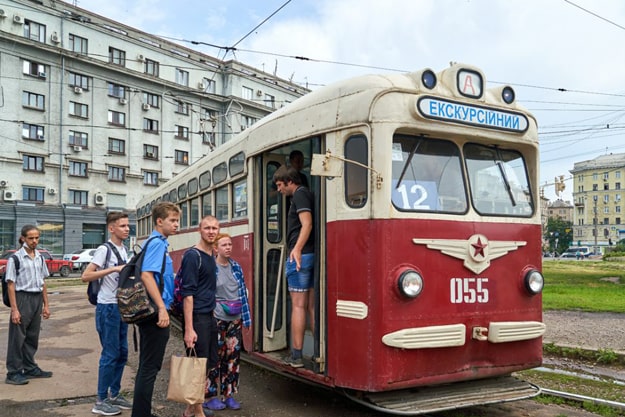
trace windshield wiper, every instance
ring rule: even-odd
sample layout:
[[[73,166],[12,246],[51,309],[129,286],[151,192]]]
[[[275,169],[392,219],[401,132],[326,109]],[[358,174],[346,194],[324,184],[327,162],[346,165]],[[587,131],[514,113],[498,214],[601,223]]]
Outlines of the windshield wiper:
[[[514,207],[517,205],[506,173],[505,170],[504,163],[502,160],[501,153],[499,148],[495,148],[497,159],[495,162],[498,167],[506,189],[512,205]]]
[[[408,168],[411,164],[411,161],[419,147],[422,141],[420,138],[415,144],[413,147],[405,165],[404,166],[397,183],[396,188],[400,188],[399,187]]]

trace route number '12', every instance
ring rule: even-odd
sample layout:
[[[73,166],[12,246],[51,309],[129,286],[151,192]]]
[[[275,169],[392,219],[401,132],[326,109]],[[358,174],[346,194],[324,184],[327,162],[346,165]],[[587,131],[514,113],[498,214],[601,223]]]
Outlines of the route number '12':
[[[475,303],[487,303],[489,300],[489,292],[486,286],[489,278],[452,278],[450,281],[450,293],[451,303],[457,304],[462,303],[472,304]]]

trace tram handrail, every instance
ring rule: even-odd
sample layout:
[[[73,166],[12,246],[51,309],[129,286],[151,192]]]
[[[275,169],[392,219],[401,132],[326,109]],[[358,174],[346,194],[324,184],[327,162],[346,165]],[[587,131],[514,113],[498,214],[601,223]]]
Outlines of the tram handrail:
[[[277,307],[279,298],[280,299],[279,295],[279,291],[281,287],[281,283],[284,261],[284,245],[280,245],[280,260],[279,264],[278,275],[276,283],[276,290],[275,288],[276,300],[273,306],[272,318],[270,332],[268,336],[270,338],[274,338],[275,329],[275,325],[277,313]]]

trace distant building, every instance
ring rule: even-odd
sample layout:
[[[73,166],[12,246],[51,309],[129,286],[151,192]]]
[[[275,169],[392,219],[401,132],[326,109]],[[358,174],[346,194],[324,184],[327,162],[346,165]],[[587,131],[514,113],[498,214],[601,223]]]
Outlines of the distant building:
[[[57,255],[85,247],[93,247],[106,240],[105,217],[108,210],[127,210],[134,228],[134,208],[142,194],[165,182],[264,116],[307,93],[305,88],[235,61],[223,61],[140,31],[60,1],[46,0],[0,0],[0,134],[3,142],[0,152],[0,250],[15,246],[18,232],[24,223],[37,223],[43,232],[41,244]]]
[[[603,252],[602,249],[625,237],[625,227],[622,223],[623,215],[623,197],[625,193],[622,187],[625,170],[625,153],[604,155],[593,159],[576,163],[571,171],[574,181],[573,198],[575,207],[573,225],[573,243],[593,247]]]
[[[570,202],[559,199],[549,203],[547,207],[547,217],[551,219],[556,219],[558,218],[564,221],[573,222],[573,218],[574,206]]]

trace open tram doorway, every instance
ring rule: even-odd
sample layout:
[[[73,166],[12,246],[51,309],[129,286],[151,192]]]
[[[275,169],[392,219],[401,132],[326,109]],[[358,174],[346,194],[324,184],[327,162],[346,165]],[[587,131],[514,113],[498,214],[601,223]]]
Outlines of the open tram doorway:
[[[320,153],[321,143],[320,138],[312,138],[268,151],[261,155],[258,166],[262,172],[258,177],[260,191],[259,212],[261,216],[256,224],[255,236],[261,236],[258,241],[260,257],[256,266],[258,271],[256,283],[257,287],[256,334],[257,345],[260,351],[276,359],[280,359],[286,355],[290,348],[290,297],[288,292],[284,264],[289,255],[287,244],[287,216],[289,205],[287,198],[278,193],[273,180],[273,175],[279,167],[288,163],[289,154],[294,150],[300,150],[304,155],[304,167],[302,171],[308,180],[309,187],[314,197],[313,230],[315,241],[315,266],[314,270],[315,294],[315,327],[314,332],[307,323],[303,351],[306,367],[316,372],[323,372],[325,359],[324,340],[320,335],[325,335],[325,279],[325,268],[321,264],[326,255],[321,253],[319,243],[324,236],[324,215],[321,209],[322,194],[320,178],[309,175],[313,153]]]

